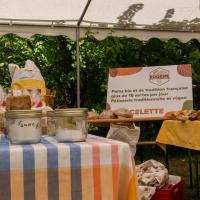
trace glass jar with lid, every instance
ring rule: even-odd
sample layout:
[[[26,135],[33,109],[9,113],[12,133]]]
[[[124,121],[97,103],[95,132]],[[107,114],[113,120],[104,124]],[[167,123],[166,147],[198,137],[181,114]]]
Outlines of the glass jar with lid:
[[[54,114],[55,118],[56,130],[56,137],[58,141],[63,142],[78,142],[85,141],[85,140],[87,136],[87,121],[88,109],[86,108],[70,108],[68,109],[56,109]]]
[[[8,135],[8,137],[11,143],[16,144],[36,143],[40,142],[42,132],[41,127],[41,119],[42,111],[40,110],[12,110],[6,112],[6,128]]]

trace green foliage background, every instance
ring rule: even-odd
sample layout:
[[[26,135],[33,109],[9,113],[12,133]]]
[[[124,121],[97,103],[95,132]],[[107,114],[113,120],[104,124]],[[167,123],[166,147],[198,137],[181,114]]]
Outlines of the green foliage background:
[[[192,64],[193,74],[193,84],[198,85],[194,92],[194,99],[198,101],[200,81],[200,43],[194,39],[187,42],[183,43],[176,39],[171,39],[166,41],[162,41],[157,38],[153,38],[145,42],[134,38],[118,37],[114,37],[110,36],[101,41],[95,39],[91,34],[86,37],[81,39],[80,44],[80,65],[81,87],[81,107],[87,107],[101,112],[105,107],[106,99],[107,85],[108,69],[111,67],[148,66],[165,65],[188,63]],[[35,35],[29,38],[22,38],[13,34],[8,34],[0,37],[0,84],[9,89],[11,81],[8,70],[8,63],[15,63],[23,67],[25,61],[29,59],[33,60],[40,69],[45,79],[47,87],[57,91],[56,107],[63,105],[70,107],[76,107],[76,46],[75,42],[65,36],[57,36],[55,37],[39,35]],[[198,106],[198,103],[194,105]]]

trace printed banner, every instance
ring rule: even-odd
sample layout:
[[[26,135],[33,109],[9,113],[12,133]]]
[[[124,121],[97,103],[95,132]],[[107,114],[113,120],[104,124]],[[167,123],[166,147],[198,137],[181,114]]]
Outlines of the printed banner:
[[[190,64],[185,64],[183,65],[160,66],[146,67],[140,67],[118,68],[112,68],[109,70],[109,74],[107,96],[107,109],[114,110],[120,108],[125,108],[130,109],[135,117],[161,117],[165,116],[170,112],[187,109],[193,109],[192,78],[192,70]]]

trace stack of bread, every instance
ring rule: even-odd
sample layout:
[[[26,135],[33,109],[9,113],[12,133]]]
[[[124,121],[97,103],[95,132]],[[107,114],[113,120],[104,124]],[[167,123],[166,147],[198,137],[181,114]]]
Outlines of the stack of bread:
[[[189,120],[193,121],[194,120],[200,120],[200,110],[197,111],[193,110],[179,110],[181,111],[172,112],[169,114],[169,118],[172,119],[176,120],[183,121],[183,122]]]
[[[114,122],[112,123],[116,125],[127,126],[132,126],[133,124],[134,123],[130,121],[132,120],[127,120],[129,119],[133,117],[133,116],[130,110],[129,110],[125,108],[119,108],[121,109],[111,110],[105,110],[99,114],[99,113],[93,111],[89,112],[88,113],[88,118],[89,120],[102,119],[121,119]]]

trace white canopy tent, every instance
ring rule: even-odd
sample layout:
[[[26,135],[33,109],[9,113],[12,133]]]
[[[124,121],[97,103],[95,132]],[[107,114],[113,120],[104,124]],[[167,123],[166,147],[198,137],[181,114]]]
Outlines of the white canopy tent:
[[[192,38],[200,39],[199,30],[200,32],[200,4],[199,0],[170,0],[166,1],[162,0],[109,0],[91,0],[90,4],[81,24],[81,36],[83,36],[89,27],[94,33],[99,32],[95,36],[100,39],[105,38],[109,32],[110,34],[112,29],[112,35],[123,36],[129,36],[144,40],[154,37],[158,37],[162,39],[177,38],[184,42]],[[43,1],[37,0],[0,0],[1,5],[0,10],[0,34],[4,34],[9,32],[17,34],[21,36],[27,37],[36,33],[48,35],[67,35],[73,39],[76,39],[75,29],[80,18],[88,1],[89,0],[47,0]]]
[[[134,37],[139,39],[146,40],[153,37],[157,37],[161,39],[177,38],[182,41],[185,42],[193,38],[200,40],[200,0],[144,0],[60,0],[47,0],[43,1],[39,0],[0,0],[1,5],[0,10],[0,35],[8,33],[14,33],[24,37],[28,37],[34,34],[55,35],[67,35],[72,39],[76,39],[77,43],[77,105],[80,106],[79,59],[79,38],[85,35],[85,34],[89,29],[94,33],[96,38],[102,39],[111,34],[114,36],[123,36]]]

